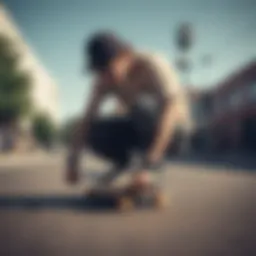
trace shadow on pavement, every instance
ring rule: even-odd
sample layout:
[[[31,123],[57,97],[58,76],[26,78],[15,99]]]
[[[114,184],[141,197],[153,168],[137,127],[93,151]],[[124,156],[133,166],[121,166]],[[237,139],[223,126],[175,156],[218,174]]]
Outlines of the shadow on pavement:
[[[36,195],[36,196],[31,195],[29,196],[0,196],[0,210],[9,209],[13,210],[18,209],[40,210],[41,209],[70,209],[79,210],[92,211],[96,212],[105,211],[109,210],[110,211],[115,209],[115,202],[114,198],[95,199],[84,196],[55,195],[41,196]]]

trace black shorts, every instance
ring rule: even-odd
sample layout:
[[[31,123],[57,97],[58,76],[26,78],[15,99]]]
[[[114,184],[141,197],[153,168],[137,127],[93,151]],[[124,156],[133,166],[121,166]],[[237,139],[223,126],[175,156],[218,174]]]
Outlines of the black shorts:
[[[96,154],[109,160],[122,167],[126,166],[135,152],[145,153],[152,143],[156,131],[156,127],[158,120],[154,114],[149,111],[146,111],[142,109],[136,109],[126,116],[116,117],[103,117],[97,119],[92,123],[86,145],[90,147]]]

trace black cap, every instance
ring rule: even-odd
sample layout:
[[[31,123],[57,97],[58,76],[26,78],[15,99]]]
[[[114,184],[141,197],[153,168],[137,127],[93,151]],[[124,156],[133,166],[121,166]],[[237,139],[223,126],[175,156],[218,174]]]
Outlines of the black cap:
[[[91,38],[86,46],[86,50],[89,60],[89,69],[92,70],[102,70],[106,68],[109,64],[111,60],[121,53],[129,49],[128,45],[111,32],[102,32],[94,35]]]

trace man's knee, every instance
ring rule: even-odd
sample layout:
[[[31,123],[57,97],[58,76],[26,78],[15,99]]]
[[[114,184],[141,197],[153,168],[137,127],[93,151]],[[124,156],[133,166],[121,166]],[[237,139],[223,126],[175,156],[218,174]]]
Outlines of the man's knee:
[[[134,142],[134,136],[131,128],[129,123],[126,119],[122,118],[111,118],[107,119],[103,119],[95,121],[92,125],[88,137],[88,142],[87,146],[91,148],[96,154],[100,156],[108,159],[116,164],[121,166],[125,166],[129,160],[129,154]]]

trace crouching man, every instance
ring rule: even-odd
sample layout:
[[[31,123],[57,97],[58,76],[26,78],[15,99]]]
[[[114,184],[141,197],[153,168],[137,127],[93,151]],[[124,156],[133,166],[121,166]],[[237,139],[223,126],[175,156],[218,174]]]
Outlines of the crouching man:
[[[132,155],[136,152],[141,156],[141,164],[136,180],[147,182],[149,176],[148,172],[160,165],[166,153],[167,146],[168,146],[176,129],[187,110],[185,95],[177,80],[175,73],[164,58],[158,56],[150,53],[141,53],[137,51],[130,45],[112,33],[102,32],[93,36],[86,45],[85,52],[89,61],[89,69],[93,74],[95,78],[92,93],[81,122],[79,124],[75,132],[72,145],[69,154],[67,169],[68,182],[76,182],[78,177],[79,161],[82,149],[91,148],[96,154],[109,160],[115,164],[115,168],[103,178],[104,182],[110,182],[121,172],[127,169],[130,163]],[[98,111],[102,102],[109,96],[115,96],[125,114],[116,117],[98,117]]]

